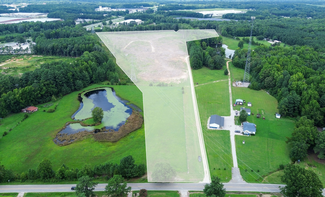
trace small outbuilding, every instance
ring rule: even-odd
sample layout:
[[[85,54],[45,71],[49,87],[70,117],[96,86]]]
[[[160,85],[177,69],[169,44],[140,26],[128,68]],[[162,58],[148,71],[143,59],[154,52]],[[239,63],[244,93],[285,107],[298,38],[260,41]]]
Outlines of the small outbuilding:
[[[281,115],[277,113],[276,112],[276,116],[275,114],[276,118],[281,118]]]
[[[254,134],[255,136],[256,132],[256,125],[252,123],[247,122],[243,122],[243,133],[246,135],[250,135]]]
[[[27,107],[21,110],[23,111],[21,112],[30,113],[38,111],[38,107],[32,106],[28,106],[30,107]]]
[[[253,103],[249,102],[248,101],[247,106],[251,107],[253,105],[251,104]]]
[[[214,115],[210,116],[210,117],[208,121],[208,128],[211,129],[219,129],[223,128],[224,124],[224,118],[218,115]]]
[[[238,105],[243,105],[244,101],[241,99],[236,99],[236,100],[235,104]]]
[[[240,107],[240,111],[245,110],[249,117],[251,114],[251,109],[250,108],[246,108],[242,107],[241,109]]]

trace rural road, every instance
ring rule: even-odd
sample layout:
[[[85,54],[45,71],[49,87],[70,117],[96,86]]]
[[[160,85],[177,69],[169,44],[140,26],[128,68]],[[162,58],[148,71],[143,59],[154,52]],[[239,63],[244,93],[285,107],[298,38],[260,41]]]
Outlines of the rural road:
[[[129,183],[128,186],[132,187],[132,190],[138,190],[142,189],[153,190],[159,190],[182,191],[202,191],[205,184],[201,183]],[[27,192],[73,192],[71,189],[72,186],[75,186],[75,184],[58,184],[56,185],[0,185],[0,193]],[[227,191],[242,191],[265,192],[280,192],[279,187],[284,185],[272,184],[246,184],[248,183],[239,184],[223,183]],[[96,187],[95,191],[104,191],[107,184],[100,184]]]

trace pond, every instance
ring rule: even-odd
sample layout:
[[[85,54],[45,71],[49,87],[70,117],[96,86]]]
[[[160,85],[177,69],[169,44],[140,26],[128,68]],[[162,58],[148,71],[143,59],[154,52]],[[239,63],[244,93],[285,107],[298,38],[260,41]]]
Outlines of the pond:
[[[231,58],[232,58],[235,52],[235,50],[233,50],[229,49],[227,45],[223,44],[222,46],[225,50],[225,55],[228,59],[231,54]]]
[[[74,134],[82,131],[86,131],[91,132],[99,127],[104,127],[107,129],[111,129],[116,131],[123,125],[124,125],[127,119],[132,113],[133,109],[127,105],[128,101],[123,100],[116,95],[113,89],[109,88],[104,88],[102,89],[98,89],[82,93],[80,97],[79,96],[80,105],[79,109],[73,114],[72,119],[79,120],[84,120],[92,117],[92,111],[95,107],[99,107],[103,109],[104,115],[102,120],[102,124],[99,126],[83,126],[79,123],[75,123],[67,125],[64,129],[59,132],[59,134]]]

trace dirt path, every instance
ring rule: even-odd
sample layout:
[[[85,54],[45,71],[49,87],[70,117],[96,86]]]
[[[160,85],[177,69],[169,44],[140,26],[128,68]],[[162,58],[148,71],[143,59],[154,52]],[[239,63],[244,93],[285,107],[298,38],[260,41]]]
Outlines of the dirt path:
[[[210,82],[197,85],[193,86],[196,87],[209,84],[215,83],[223,81],[227,81],[227,79],[223,80],[219,80]]]

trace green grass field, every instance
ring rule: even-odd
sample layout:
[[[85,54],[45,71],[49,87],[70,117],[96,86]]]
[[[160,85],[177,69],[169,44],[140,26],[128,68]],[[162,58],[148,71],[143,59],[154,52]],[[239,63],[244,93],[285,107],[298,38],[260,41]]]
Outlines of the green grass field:
[[[54,192],[52,193],[27,193],[23,196],[26,197],[77,197],[76,193],[74,192]],[[104,193],[106,192],[95,192],[95,193],[97,197],[101,197],[108,196]]]
[[[229,66],[230,70],[231,80],[232,82],[237,81],[243,81],[244,75],[244,69],[238,68],[234,66],[233,66],[232,62],[229,62]]]
[[[284,118],[278,119],[274,118],[277,111],[277,100],[273,97],[264,91],[256,91],[251,89],[232,87],[233,99],[233,104],[236,99],[242,99],[252,103],[251,111],[254,115],[249,116],[247,120],[256,124],[257,126],[257,132],[255,136],[248,137],[246,136],[236,136],[236,146],[238,162],[243,178],[248,182],[259,182],[263,181],[263,176],[269,175],[269,173],[277,170],[280,164],[286,164],[290,162],[288,148],[287,144],[285,142],[287,137],[291,136],[294,128],[294,121]],[[230,67],[233,76],[241,75],[242,71],[233,68],[235,67]],[[256,118],[256,113],[260,113],[266,119]],[[271,181],[270,184],[275,180],[271,178],[264,181]],[[237,106],[233,108],[239,110],[241,106]],[[245,145],[241,144],[243,140],[245,140]]]
[[[202,130],[203,131],[209,164],[210,172],[211,176],[216,176],[220,177],[223,182],[228,182],[231,178],[231,174],[232,160],[230,144],[230,136],[229,131],[223,131],[207,130],[207,123],[208,119],[211,115],[216,114],[226,116],[230,115],[230,110],[228,81],[222,81],[214,83],[210,83],[209,82],[220,80],[225,80],[228,78],[223,74],[223,70],[211,71],[205,68],[199,70],[193,71],[193,77],[195,82],[204,83],[209,83],[208,84],[199,86],[195,88],[196,94],[200,115]]]
[[[0,197],[17,197],[18,193],[0,193]]]
[[[227,80],[228,78],[228,76],[226,75],[224,75],[224,71],[226,68],[226,66],[225,66],[220,70],[210,70],[209,68],[205,67],[202,68],[197,70],[192,70],[193,79],[194,85],[197,85],[198,82],[198,85],[215,81],[220,80]]]
[[[54,113],[49,113],[43,112],[44,107],[32,114],[26,120],[16,127],[6,136],[0,139],[0,158],[1,164],[17,173],[24,172],[31,168],[36,169],[39,163],[46,158],[50,160],[55,171],[63,164],[71,168],[81,168],[87,164],[91,165],[100,164],[107,162],[118,163],[124,157],[130,155],[134,157],[136,163],[146,164],[145,144],[144,127],[132,133],[115,143],[103,142],[97,142],[90,136],[83,140],[74,143],[70,145],[61,147],[56,145],[53,140],[57,133],[64,126],[66,122],[71,121],[71,115],[78,109],[79,105],[77,98],[78,93],[82,91],[77,91],[63,97],[59,102],[57,109]],[[142,100],[142,95],[136,86],[112,86],[118,95],[124,99],[128,100],[143,109]],[[1,132],[14,125],[22,119],[23,113],[13,114],[2,121]],[[99,87],[103,87],[103,85],[92,85],[83,90]],[[38,106],[44,106],[44,104]]]
[[[170,197],[178,197],[180,196],[178,192],[179,191],[147,191],[148,197],[165,197],[163,196]],[[137,193],[135,194],[137,194],[140,192],[138,191],[134,191],[133,194]]]
[[[2,65],[0,68],[0,73],[2,73],[10,75],[20,75],[26,72],[35,70],[35,69],[40,67],[41,64],[62,61],[71,61],[75,58],[68,57],[48,56],[25,55],[19,55],[17,56],[12,56],[12,57],[9,61],[3,62],[0,65]]]
[[[228,194],[228,193],[224,196],[227,197],[256,197],[259,195],[251,194]],[[203,193],[196,192],[198,193],[192,193],[191,192],[190,197],[206,197],[206,195],[202,192]]]

